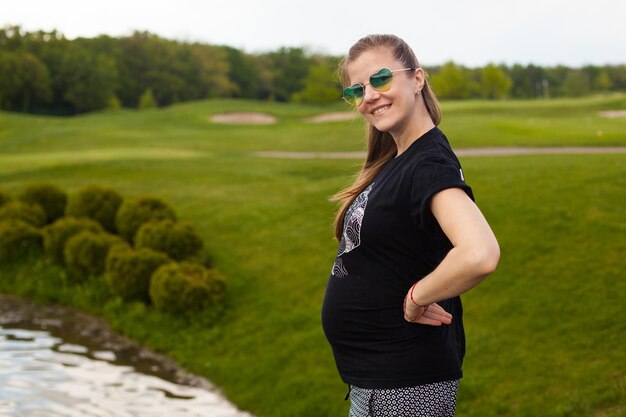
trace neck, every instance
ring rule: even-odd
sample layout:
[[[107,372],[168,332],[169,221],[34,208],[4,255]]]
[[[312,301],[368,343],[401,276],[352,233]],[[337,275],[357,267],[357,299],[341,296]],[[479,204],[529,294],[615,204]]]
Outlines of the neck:
[[[410,120],[409,124],[402,132],[392,133],[392,137],[393,137],[397,147],[397,156],[404,152],[410,145],[435,126],[424,106],[420,106],[416,116],[415,114]]]

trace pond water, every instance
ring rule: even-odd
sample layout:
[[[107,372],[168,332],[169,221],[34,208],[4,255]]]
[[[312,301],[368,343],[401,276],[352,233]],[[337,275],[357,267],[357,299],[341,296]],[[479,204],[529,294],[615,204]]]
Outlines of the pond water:
[[[178,416],[253,417],[231,405],[208,381],[188,373],[166,358],[139,346],[124,338],[111,332],[101,320],[59,307],[41,307],[17,298],[0,295],[0,417],[85,417]]]

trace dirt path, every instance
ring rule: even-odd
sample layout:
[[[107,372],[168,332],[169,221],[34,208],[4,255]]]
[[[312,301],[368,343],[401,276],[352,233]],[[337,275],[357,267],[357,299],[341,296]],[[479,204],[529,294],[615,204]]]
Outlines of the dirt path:
[[[626,153],[626,147],[485,147],[481,148],[466,148],[456,149],[455,152],[458,156],[467,157],[484,157],[522,155],[563,154],[613,154],[617,153],[621,154]],[[286,159],[364,159],[366,155],[365,152],[295,152],[273,151],[262,151],[253,153],[255,157]]]
[[[358,117],[358,113],[355,111],[348,112],[334,112],[322,114],[304,119],[305,122],[314,123],[320,123],[341,121],[356,120]]]
[[[233,113],[216,114],[211,116],[210,120],[215,123],[230,124],[272,124],[276,123],[276,118],[273,116],[268,114],[256,112],[231,112]]]
[[[604,111],[599,113],[601,117],[610,118],[622,118],[626,117],[626,110],[612,110],[608,111]]]
[[[277,122],[277,118],[269,114],[258,112],[231,112],[227,113],[215,114],[209,118],[213,123],[234,124],[272,124]],[[354,111],[338,111],[336,112],[331,112],[305,118],[301,120],[306,123],[321,123],[345,121],[353,121],[358,119],[358,112]],[[615,118],[622,118],[626,117],[626,110],[610,110],[597,113],[602,117],[612,119]]]

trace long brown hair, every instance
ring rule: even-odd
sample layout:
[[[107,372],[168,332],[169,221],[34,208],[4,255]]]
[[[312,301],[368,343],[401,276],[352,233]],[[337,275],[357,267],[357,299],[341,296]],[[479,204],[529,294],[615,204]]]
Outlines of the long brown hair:
[[[331,201],[341,201],[341,205],[337,213],[334,224],[335,238],[340,241],[343,231],[345,213],[356,198],[371,182],[384,165],[396,155],[397,151],[396,143],[390,133],[380,131],[372,125],[368,125],[367,137],[367,154],[365,162],[354,183],[350,186],[331,197]],[[347,66],[365,52],[374,48],[387,48],[392,51],[394,57],[406,67],[415,68],[420,68],[419,63],[414,53],[407,43],[395,35],[383,34],[365,36],[357,41],[350,49],[347,56],[339,63],[338,72],[342,85],[347,85],[349,81]],[[426,109],[436,127],[442,118],[438,101],[425,76],[425,83],[422,90],[422,94]]]

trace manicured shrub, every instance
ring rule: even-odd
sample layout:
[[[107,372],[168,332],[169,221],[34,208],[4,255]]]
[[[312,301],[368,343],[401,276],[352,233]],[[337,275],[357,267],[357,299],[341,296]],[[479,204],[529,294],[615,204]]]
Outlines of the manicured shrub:
[[[225,292],[225,282],[221,275],[213,269],[209,270],[198,264],[185,262],[181,263],[171,263],[162,266],[155,271],[151,279],[149,293],[154,306],[159,310],[171,313],[189,316],[205,309],[220,302]]]
[[[72,278],[76,282],[84,282],[91,276],[97,276],[103,274],[105,270],[105,263],[109,250],[112,245],[123,242],[120,237],[104,232],[95,232],[87,230],[83,230],[69,238],[64,247],[64,260]]]
[[[20,220],[36,227],[43,227],[46,223],[46,215],[43,209],[38,205],[33,205],[18,201],[9,201],[0,207],[0,220],[7,220],[11,219]]]
[[[86,230],[94,232],[102,232],[102,226],[94,220],[86,218],[64,217],[47,226],[43,229],[44,243],[44,251],[51,259],[64,266],[64,247],[69,238],[82,231]]]
[[[18,199],[26,203],[33,205],[37,204],[42,208],[46,216],[46,224],[49,224],[53,222],[64,215],[67,203],[67,193],[57,186],[55,185],[44,183],[39,184],[30,184],[18,197]]]
[[[155,270],[164,264],[172,261],[165,254],[146,248],[142,248],[135,250],[126,246],[115,245],[109,252],[106,262],[106,278],[110,285],[112,292],[127,301],[134,300],[142,301],[147,303],[150,301],[149,294],[149,290],[151,277]]]
[[[41,233],[38,229],[27,223],[20,220],[0,220],[0,261],[3,262],[17,260],[42,251],[43,244],[43,239]]]
[[[170,257],[177,261],[186,260],[199,257],[203,246],[203,240],[192,227],[186,224],[174,222],[170,220],[145,222],[139,229],[135,237],[135,243],[137,247],[145,247],[165,253]]]
[[[173,209],[161,199],[153,197],[144,197],[137,199],[124,201],[120,207],[117,213],[115,222],[118,233],[124,237],[128,242],[133,242],[136,233],[142,224],[152,220],[159,220],[168,219],[175,221],[176,217]]]
[[[110,188],[96,185],[89,185],[82,188],[75,193],[70,195],[66,210],[67,216],[82,217],[87,217],[95,220],[101,224],[106,231],[115,232],[115,217],[118,209],[122,202],[122,198],[118,192]]]
[[[2,190],[0,190],[0,207],[4,205],[7,202],[11,200],[11,196],[9,194]]]

